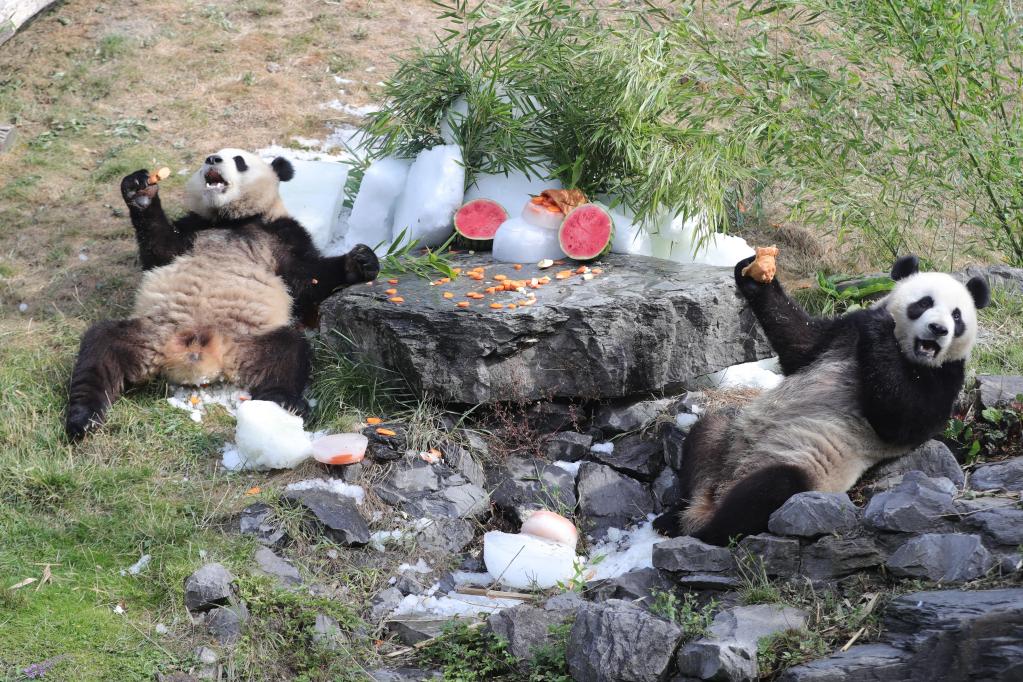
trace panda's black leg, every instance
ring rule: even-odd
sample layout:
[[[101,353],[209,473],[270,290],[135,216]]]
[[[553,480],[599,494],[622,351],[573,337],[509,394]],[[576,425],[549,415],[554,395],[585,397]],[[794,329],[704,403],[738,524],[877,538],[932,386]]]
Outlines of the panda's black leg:
[[[233,371],[239,384],[249,389],[252,399],[272,401],[304,417],[308,411],[308,404],[302,395],[308,381],[311,369],[311,350],[306,337],[298,330],[292,327],[283,327],[246,341],[240,351],[238,365]]]
[[[734,271],[737,290],[749,303],[771,346],[778,355],[781,368],[786,375],[793,373],[813,363],[825,347],[834,321],[828,319],[811,317],[800,305],[789,297],[776,279],[765,285],[741,274],[742,270],[755,259],[750,257],[736,264]]]
[[[301,267],[302,279],[299,297],[301,302],[315,305],[320,303],[338,288],[372,280],[379,274],[379,261],[372,249],[360,243],[345,255],[334,257],[323,257],[304,262]]]
[[[145,270],[167,264],[184,250],[184,240],[168,219],[162,208],[157,185],[148,184],[149,171],[139,170],[123,178],[121,182],[121,192],[130,214],[138,245],[141,264]]]
[[[137,383],[145,379],[145,340],[141,323],[137,320],[114,320],[95,323],[82,337],[79,353],[71,377],[65,424],[66,433],[72,441],[80,439],[90,429],[101,424],[110,405],[119,397],[127,383]]]
[[[710,544],[725,546],[736,536],[756,534],[767,531],[769,516],[794,494],[812,489],[811,483],[805,472],[793,465],[770,465],[747,476],[734,485],[721,500],[710,520],[691,535]]]

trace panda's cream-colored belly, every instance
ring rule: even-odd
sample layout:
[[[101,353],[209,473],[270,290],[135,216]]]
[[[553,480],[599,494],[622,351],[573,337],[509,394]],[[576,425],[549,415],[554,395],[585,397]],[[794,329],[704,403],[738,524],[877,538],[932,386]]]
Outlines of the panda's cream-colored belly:
[[[830,360],[825,358],[804,372],[787,377],[781,385],[763,394],[743,409],[734,422],[734,437],[743,439],[732,451],[737,455],[734,481],[768,464],[792,464],[809,474],[814,490],[843,492],[849,489],[869,467],[878,462],[905,454],[908,448],[888,445],[881,440],[860,411],[854,365],[849,360]]]
[[[265,334],[290,323],[292,299],[283,280],[274,273],[274,261],[268,236],[245,240],[230,236],[226,231],[214,230],[200,234],[191,252],[145,274],[136,299],[134,315],[146,324],[156,347],[163,351],[158,361],[168,379],[181,383],[204,383],[220,378],[232,379],[223,372],[235,364],[233,356],[244,339]],[[190,334],[205,333],[208,343],[204,353],[189,353],[185,346]],[[176,361],[178,355],[194,359]]]

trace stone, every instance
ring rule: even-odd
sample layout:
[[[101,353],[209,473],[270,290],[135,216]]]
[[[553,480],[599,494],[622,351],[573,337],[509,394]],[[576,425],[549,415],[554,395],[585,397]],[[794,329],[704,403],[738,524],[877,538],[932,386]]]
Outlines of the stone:
[[[393,466],[377,486],[377,494],[387,503],[395,505],[414,499],[423,493],[439,491],[441,487],[440,477],[435,467],[417,456],[407,457]]]
[[[424,587],[416,578],[406,573],[401,573],[395,580],[393,587],[399,591],[403,595],[418,595],[424,593]]]
[[[312,516],[309,522],[314,530],[322,531],[326,536],[345,546],[362,546],[369,542],[371,534],[366,522],[353,499],[322,489],[307,489],[303,490],[286,490],[280,500],[294,505],[304,507]]]
[[[965,524],[978,529],[997,544],[1016,546],[1023,545],[1023,510],[1016,508],[995,508],[973,514],[964,519]]]
[[[955,533],[928,533],[910,539],[889,558],[886,565],[889,571],[898,576],[922,578],[948,583],[968,581],[981,577],[993,567],[994,561],[990,553],[982,544],[979,536]]]
[[[727,592],[739,589],[741,581],[735,577],[729,575],[717,574],[691,574],[678,577],[675,582],[681,588],[698,592]]]
[[[249,613],[243,602],[227,606],[218,606],[206,613],[205,624],[207,630],[219,644],[227,645],[236,643],[241,637],[245,625],[249,619]]]
[[[585,461],[580,468],[578,476],[579,511],[585,524],[584,529],[598,540],[606,536],[607,529],[612,527],[624,528],[634,522],[643,519],[653,511],[653,499],[651,493],[639,482],[622,474],[607,466]]]
[[[184,585],[184,602],[187,609],[191,612],[198,612],[207,611],[218,606],[228,604],[234,597],[233,585],[234,577],[224,566],[218,563],[205,564],[186,579]]]
[[[312,637],[313,641],[320,646],[330,650],[337,650],[344,644],[345,638],[338,622],[327,614],[317,613],[313,628]]]
[[[511,313],[478,305],[467,312],[453,307],[428,280],[411,275],[401,277],[399,286],[406,303],[400,307],[388,302],[379,285],[355,285],[339,291],[321,305],[321,337],[352,339],[349,353],[362,362],[401,375],[415,392],[445,403],[475,404],[502,401],[522,402],[555,398],[608,399],[677,390],[693,378],[739,363],[765,358],[771,351],[750,310],[735,294],[732,268],[676,263],[662,259],[611,254],[597,262],[605,272],[591,283],[576,277],[536,289],[537,304]],[[519,272],[479,254],[451,256],[453,267],[488,266],[487,272],[522,279],[550,274],[529,263]],[[478,283],[463,277],[441,287],[460,300]]]
[[[656,510],[661,511],[677,503],[682,497],[682,488],[680,479],[674,469],[666,467],[660,473],[651,486],[656,503]]]
[[[864,519],[867,525],[881,530],[903,532],[920,532],[941,528],[944,523],[943,517],[954,514],[953,496],[956,488],[947,478],[932,479],[920,472],[909,472],[903,477],[903,481],[891,490],[880,493],[871,498],[864,511]]]
[[[884,555],[873,539],[868,537],[848,538],[839,538],[832,536],[826,536],[803,549],[802,559],[800,571],[808,577],[819,580],[843,577],[856,572],[875,568],[884,563]]]
[[[568,461],[573,462],[582,459],[588,455],[593,441],[593,436],[585,434],[567,431],[553,434],[547,444],[547,456],[552,461]]]
[[[387,422],[379,424],[366,426],[361,433],[368,438],[370,445],[377,444],[383,445],[399,452],[404,452],[407,447],[407,428],[405,424],[396,422]],[[392,432],[394,435],[387,435]]]
[[[673,398],[666,398],[657,400],[649,400],[606,405],[599,409],[593,419],[593,425],[601,430],[604,435],[608,437],[623,433],[638,431],[654,420],[657,416],[670,408],[677,400]]]
[[[432,618],[420,616],[404,615],[393,617],[385,623],[387,628],[396,635],[397,639],[408,646],[413,646],[418,643],[441,635],[448,620],[443,618]]]
[[[637,433],[622,438],[614,443],[613,450],[609,453],[596,450],[591,451],[591,458],[605,464],[631,477],[644,481],[652,481],[664,467],[664,462],[661,449],[658,444],[647,440]]]
[[[389,587],[379,592],[370,599],[370,603],[369,618],[372,623],[379,623],[393,612],[403,599],[403,595],[401,591],[394,587]]]
[[[215,665],[219,660],[219,656],[216,651],[209,647],[201,646],[195,650],[195,658],[201,663],[205,665]]]
[[[761,638],[791,630],[800,630],[806,627],[806,614],[798,609],[773,605],[738,606],[719,612],[714,618],[706,635],[683,646],[678,653],[676,660],[680,675],[703,680],[754,680],[758,678],[757,656],[758,644]]]
[[[448,444],[441,447],[445,462],[453,469],[459,473],[471,484],[481,489],[486,487],[486,477],[483,469],[469,450],[460,446]]]
[[[736,556],[745,559],[753,559],[759,561],[768,576],[790,577],[800,571],[800,544],[798,540],[790,538],[784,538],[764,533],[745,537],[739,542]]]
[[[978,375],[977,380],[979,391],[979,402],[981,408],[998,408],[1007,406],[1016,401],[1017,397],[1023,394],[1023,376],[987,375]]]
[[[770,516],[768,527],[771,532],[778,535],[812,538],[831,533],[845,533],[854,529],[858,526],[857,509],[846,493],[834,493],[812,491],[795,494]]]
[[[587,603],[578,592],[570,591],[557,594],[547,600],[544,604],[544,608],[548,610],[574,612],[583,607]]]
[[[690,536],[680,536],[653,545],[652,559],[653,567],[670,572],[709,573],[732,571],[735,564],[732,554],[727,548],[710,545]]]
[[[1000,264],[993,265],[975,265],[969,266],[961,273],[953,273],[957,278],[964,283],[974,276],[979,276],[987,280],[992,288],[1004,288],[1023,293],[1023,269]]]
[[[490,615],[487,621],[487,628],[495,635],[508,643],[508,652],[521,662],[530,662],[533,658],[535,649],[554,642],[550,628],[564,622],[571,614],[565,611],[549,610],[524,604],[512,608],[504,609]]]
[[[440,672],[424,670],[418,668],[405,667],[394,669],[382,669],[370,671],[367,673],[372,682],[423,682],[426,680],[442,680],[443,676]]]
[[[253,535],[258,543],[271,547],[281,547],[289,540],[288,536],[281,524],[274,522],[271,508],[265,503],[260,502],[248,506],[241,513],[239,519],[239,529],[242,534]]]
[[[566,652],[569,670],[574,680],[590,682],[618,682],[624,680],[639,682],[658,682],[669,668],[678,642],[683,633],[677,625],[653,615],[638,606],[619,600],[611,600],[598,604],[589,604],[578,612],[569,636]]]
[[[910,471],[920,471],[932,478],[946,477],[959,489],[965,484],[965,476],[962,468],[949,448],[942,441],[930,440],[903,456],[874,466],[864,475],[863,480],[878,486],[882,481],[891,480],[896,484],[901,480],[901,476]]]
[[[969,486],[976,490],[1001,490],[1018,491],[1023,490],[1023,457],[1018,457],[1001,462],[983,465],[976,468],[969,477]]]
[[[254,557],[257,572],[274,578],[283,586],[296,586],[302,584],[302,579],[297,569],[290,563],[265,546],[256,550]]]
[[[540,434],[546,435],[570,428],[576,423],[578,416],[574,405],[544,399],[529,406],[524,415],[525,422],[530,429]]]
[[[639,568],[610,579],[592,582],[586,585],[586,594],[595,601],[605,601],[611,599],[633,601],[644,599],[648,602],[653,598],[655,592],[665,592],[670,590],[674,587],[674,583],[666,573],[654,568]]]
[[[384,444],[371,442],[367,449],[367,453],[368,457],[379,463],[396,461],[403,458],[402,453]]]
[[[841,651],[825,658],[790,668],[782,673],[778,682],[875,682],[881,680],[910,680],[912,654],[888,644],[872,643],[852,647],[846,651]],[[943,679],[937,676],[930,679]]]
[[[475,526],[468,520],[456,518],[435,518],[429,519],[430,523],[419,530],[416,536],[416,540],[419,546],[429,551],[436,551],[455,554],[460,552],[471,543],[475,536]]]
[[[488,486],[491,490],[490,498],[494,505],[512,520],[521,524],[524,512],[540,509],[547,509],[558,512],[574,510],[576,503],[576,485],[571,474],[559,467],[539,459],[510,458],[503,466],[488,472]]]
[[[660,433],[664,457],[666,465],[677,472],[682,469],[683,451],[683,447],[687,433],[674,424],[666,424],[661,427]]]
[[[4,153],[10,151],[13,147],[17,136],[16,131],[16,127],[12,124],[0,124],[0,153]],[[6,37],[0,30],[0,43],[2,43]]]

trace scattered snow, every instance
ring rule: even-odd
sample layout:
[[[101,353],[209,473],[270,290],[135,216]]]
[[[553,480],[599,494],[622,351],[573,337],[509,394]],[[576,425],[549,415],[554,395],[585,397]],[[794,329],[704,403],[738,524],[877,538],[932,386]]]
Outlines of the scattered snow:
[[[230,415],[235,415],[239,404],[250,397],[248,393],[233,385],[224,383],[218,383],[203,387],[172,385],[173,393],[167,400],[171,406],[188,411],[193,421],[200,422],[210,406],[215,405],[222,405]]]
[[[774,388],[780,384],[783,380],[777,358],[774,357],[759,361],[734,365],[704,377],[704,382],[710,386],[718,388],[755,388],[766,390]]]
[[[654,516],[650,515],[644,523],[627,530],[608,529],[607,538],[593,547],[585,565],[590,570],[586,572],[587,580],[609,579],[637,569],[652,567],[652,551],[654,545],[667,539],[655,532],[652,523]]]
[[[596,443],[591,446],[591,451],[600,454],[609,455],[613,454],[614,448],[614,443],[609,441],[608,442]]]
[[[427,574],[431,573],[433,569],[421,558],[414,564],[401,563],[398,568],[398,572],[413,572],[421,574]]]
[[[357,504],[361,505],[365,498],[365,491],[361,486],[348,484],[338,479],[329,479],[320,478],[316,479],[309,479],[292,483],[285,488],[288,490],[324,490],[338,495],[352,498]]]
[[[353,80],[341,77],[335,75],[334,78],[335,82],[342,85],[349,84],[353,84],[357,82]]]
[[[399,603],[392,615],[429,615],[443,618],[464,617],[495,613],[503,609],[516,606],[525,602],[517,599],[487,597],[483,595],[469,595],[451,592],[444,596],[422,595],[408,595]]]
[[[582,461],[571,462],[561,460],[553,462],[553,464],[564,470],[573,476],[573,478],[577,477]]]
[[[494,577],[488,572],[475,572],[455,571],[450,575],[456,586],[488,587],[492,585],[494,581]]]
[[[378,105],[372,104],[361,106],[355,106],[342,102],[336,98],[320,106],[341,112],[356,117],[364,117],[368,114],[378,112],[382,108]]]
[[[23,302],[21,303],[20,303],[18,307],[19,311],[23,313],[27,311],[29,307],[27,303]]]
[[[143,554],[138,561],[126,569],[121,569],[120,574],[121,576],[132,575],[137,575],[148,566],[152,558],[150,554]]]
[[[369,545],[373,549],[381,552],[386,551],[385,545],[391,542],[401,540],[407,534],[400,530],[382,530],[373,532],[370,537]]]
[[[687,431],[699,420],[699,416],[696,414],[682,412],[678,414],[675,419],[676,423],[682,430]]]

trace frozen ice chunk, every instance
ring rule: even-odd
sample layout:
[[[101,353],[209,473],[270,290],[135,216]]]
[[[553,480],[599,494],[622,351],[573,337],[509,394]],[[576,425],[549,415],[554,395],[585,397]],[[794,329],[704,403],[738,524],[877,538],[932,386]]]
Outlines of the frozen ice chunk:
[[[452,145],[457,143],[455,131],[463,123],[469,112],[469,106],[465,96],[460,96],[452,102],[440,124],[440,134],[445,144]]]
[[[353,499],[358,505],[362,505],[365,498],[365,491],[361,486],[357,485],[348,484],[341,480],[335,479],[320,479],[309,479],[292,483],[286,486],[286,490],[322,490]]]
[[[680,216],[673,220],[668,228],[663,229],[660,236],[669,244],[668,254],[660,257],[667,258],[680,263],[695,263],[726,267],[734,266],[738,261],[755,254],[755,250],[743,239],[737,236],[714,233],[697,249],[697,232],[702,229],[706,222],[706,215],[702,213],[686,220]]]
[[[561,181],[543,179],[535,174],[531,178],[520,172],[513,171],[507,174],[480,174],[475,176],[474,183],[465,191],[464,203],[481,198],[486,198],[498,203],[512,216],[519,215],[526,203],[546,189],[563,189]],[[545,168],[539,167],[539,173],[545,173]]]
[[[687,431],[699,420],[699,415],[692,413],[683,412],[678,414],[677,414],[675,419],[676,423],[682,430]]]
[[[377,254],[385,253],[392,240],[392,226],[397,205],[404,189],[412,160],[387,157],[372,163],[366,170],[349,216],[345,244],[350,248],[357,244],[362,243],[372,247],[382,244]]]
[[[396,239],[401,232],[407,229],[406,238],[410,240],[418,240],[420,246],[436,247],[442,244],[452,233],[454,212],[463,204],[465,172],[459,147],[455,145],[443,145],[421,152],[410,167],[405,187],[396,207],[391,235]],[[353,221],[348,231],[356,229]]]
[[[780,384],[783,379],[777,357],[773,357],[753,362],[737,364],[706,376],[703,383],[716,388],[755,388],[766,390],[774,388]]]
[[[641,224],[635,223],[626,214],[613,210],[608,210],[614,223],[615,229],[611,250],[612,253],[652,256],[652,247],[651,238],[648,232],[642,228]]]
[[[292,180],[280,183],[280,194],[288,213],[306,229],[317,249],[322,249],[330,242],[344,197],[344,188],[349,168],[347,164],[325,161],[291,160],[296,174]]]
[[[237,410],[236,445],[238,468],[259,470],[292,468],[311,457],[311,435],[303,430],[303,419],[270,401],[250,400],[240,404]],[[228,466],[228,452],[225,450],[225,466]]]
[[[662,236],[672,241],[691,244],[694,240],[697,233],[707,229],[707,217],[705,211],[701,211],[690,218],[680,214],[671,220],[662,222],[659,231]]]
[[[558,239],[558,231],[529,224],[524,219],[517,217],[504,222],[498,229],[493,240],[493,256],[496,261],[516,263],[535,263],[543,259],[559,259],[565,256]]]
[[[558,582],[569,580],[574,575],[576,556],[573,547],[524,534],[511,534],[498,531],[490,531],[484,535],[484,562],[489,573],[498,578],[500,583],[510,588],[521,589],[536,587],[546,589],[556,586]]]

